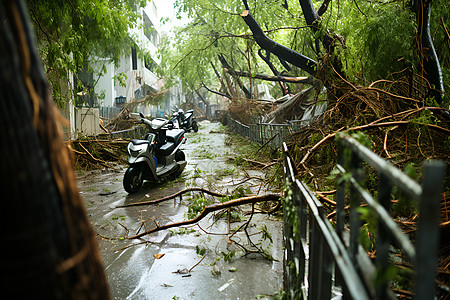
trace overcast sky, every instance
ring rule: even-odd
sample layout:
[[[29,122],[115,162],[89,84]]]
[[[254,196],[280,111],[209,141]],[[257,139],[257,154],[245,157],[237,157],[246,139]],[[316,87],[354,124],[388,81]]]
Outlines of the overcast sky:
[[[174,8],[174,4],[175,0],[151,0],[156,2],[156,4],[158,9],[158,15],[159,19],[169,17],[171,21],[164,23],[166,24],[160,24],[162,33],[168,33],[171,29],[172,27],[177,26],[182,26],[187,23],[187,18],[183,18],[179,21],[176,17],[176,13]]]

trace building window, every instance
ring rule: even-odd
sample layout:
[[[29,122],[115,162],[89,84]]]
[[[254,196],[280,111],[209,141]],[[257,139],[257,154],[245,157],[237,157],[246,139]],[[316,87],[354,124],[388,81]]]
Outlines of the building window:
[[[144,34],[148,39],[154,46],[157,46],[158,42],[158,33],[155,28],[152,22],[145,12],[144,10],[143,14],[143,18],[145,26],[144,29]]]
[[[154,72],[155,72],[155,69],[157,66],[156,62],[152,59],[150,55],[146,55],[145,60],[145,66],[149,71]]]
[[[133,46],[131,51],[132,57],[132,70],[137,70],[137,56],[136,47]]]

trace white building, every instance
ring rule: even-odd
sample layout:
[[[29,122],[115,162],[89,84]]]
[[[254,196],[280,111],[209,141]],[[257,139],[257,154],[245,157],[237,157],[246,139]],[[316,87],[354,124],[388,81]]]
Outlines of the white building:
[[[130,45],[130,52],[121,58],[119,67],[115,67],[108,58],[98,58],[92,67],[98,72],[103,68],[106,72],[99,77],[93,79],[98,80],[94,88],[96,95],[104,95],[104,99],[99,101],[99,106],[108,107],[121,107],[124,101],[128,102],[134,100],[138,100],[146,96],[149,91],[158,91],[161,87],[161,83],[155,74],[154,69],[160,62],[157,57],[157,47],[160,36],[158,9],[156,1],[153,1],[144,8],[139,8],[142,17],[135,28],[130,29],[129,33],[136,45]],[[147,53],[145,56],[137,52],[137,47],[143,50]],[[120,85],[120,75],[122,78],[125,86]]]
[[[138,18],[136,27],[129,29],[129,34],[134,42],[130,47],[130,51],[123,55],[118,66],[114,65],[110,58],[93,57],[90,66],[94,71],[90,72],[85,70],[76,77],[84,82],[85,91],[76,91],[85,107],[73,109],[75,118],[70,117],[70,123],[75,123],[76,132],[74,135],[71,127],[70,133],[65,133],[75,138],[78,134],[89,135],[95,135],[102,132],[98,126],[92,129],[90,124],[97,124],[100,117],[111,118],[121,110],[125,103],[141,99],[151,92],[156,92],[161,90],[164,81],[156,76],[155,69],[160,62],[157,53],[161,33],[160,18],[172,16],[160,16],[158,12],[160,6],[162,12],[166,8],[164,0],[153,0],[144,8],[138,8],[142,18]],[[156,117],[166,115],[186,100],[180,83],[166,94],[162,104],[154,106],[141,106],[137,108],[142,113]]]

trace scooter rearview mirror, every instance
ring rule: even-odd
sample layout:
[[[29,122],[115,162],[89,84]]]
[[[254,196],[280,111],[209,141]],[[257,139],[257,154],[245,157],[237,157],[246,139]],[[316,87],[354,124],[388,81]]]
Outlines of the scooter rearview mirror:
[[[141,118],[145,118],[144,114],[141,112],[139,114]]]

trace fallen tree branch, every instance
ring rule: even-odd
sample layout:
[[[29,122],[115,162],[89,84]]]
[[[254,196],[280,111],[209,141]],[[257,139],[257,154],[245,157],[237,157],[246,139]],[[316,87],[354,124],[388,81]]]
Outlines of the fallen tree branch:
[[[260,169],[263,170],[278,163],[278,161],[274,161],[274,162],[268,164],[262,168]]]
[[[377,123],[372,123],[354,127],[341,131],[346,132],[357,130],[362,130],[372,128],[383,127],[387,127],[401,125],[408,125],[411,121],[395,121],[391,122]],[[307,152],[299,164],[300,165],[307,169],[305,165],[306,160],[309,158],[310,154],[318,148],[322,144],[329,139],[336,136],[335,135],[343,129],[343,127],[335,132],[327,135],[323,138],[311,148]],[[435,130],[440,131],[449,135],[450,135],[450,130],[436,125],[425,123],[418,123],[418,125],[425,126]]]
[[[169,196],[149,201],[139,202],[146,198],[147,198],[151,197],[147,194],[136,203],[127,204],[118,206],[115,208],[120,208],[134,206],[139,206],[156,204],[162,202],[166,201],[181,195],[185,193],[194,191],[198,191],[209,194],[210,195],[218,197],[225,197],[226,195],[211,191],[207,190],[203,188],[193,187],[195,188],[187,188]]]
[[[277,136],[279,135],[279,132],[276,133],[270,138],[258,149],[257,149],[255,153],[257,153],[262,149],[268,144]]]
[[[319,192],[314,192],[320,199],[327,203],[331,205],[336,206],[337,204],[336,202],[323,195],[323,193]]]
[[[262,167],[266,167],[269,166],[265,163],[249,159],[243,158],[244,161],[257,165],[264,166]]]
[[[84,151],[85,149],[86,155],[87,153],[89,157],[96,162],[100,163],[102,165],[107,168],[110,168],[110,166],[104,161],[100,159],[95,158],[80,142],[79,144],[83,149]]]
[[[315,76],[318,63],[312,59],[294,51],[274,41],[267,37],[251,14],[246,10],[240,15],[244,20],[253,34],[254,39],[259,46],[264,49],[268,50],[275,55],[296,66],[309,73],[310,75]]]
[[[280,195],[276,194],[268,194],[260,196],[245,197],[232,200],[223,203],[219,203],[214,205],[205,207],[201,213],[195,218],[190,220],[178,222],[160,226],[159,225],[152,229],[131,237],[125,239],[135,239],[140,238],[145,235],[160,231],[169,229],[175,227],[185,226],[197,223],[210,213],[216,211],[231,207],[248,204],[252,204],[260,202],[271,201],[280,201]]]
[[[244,161],[252,164],[261,166],[265,168],[272,164],[269,164],[265,163],[249,159],[243,158],[241,159],[244,160]],[[227,156],[227,159],[234,160],[236,160],[236,157]]]
[[[206,85],[202,82],[203,87],[208,91],[212,93],[217,94],[217,95],[225,97],[229,99],[232,99],[231,95],[230,95],[227,93],[221,93],[221,92],[209,89]]]
[[[193,266],[188,270],[189,273],[197,266],[201,263],[206,256],[206,252],[199,261]]]
[[[234,74],[240,77],[249,77],[262,80],[268,81],[283,82],[300,83],[309,84],[313,84],[314,80],[313,77],[294,77],[278,75],[274,75],[254,74],[250,74],[249,72],[243,71],[233,71],[233,75]],[[226,67],[224,71],[230,72]]]

